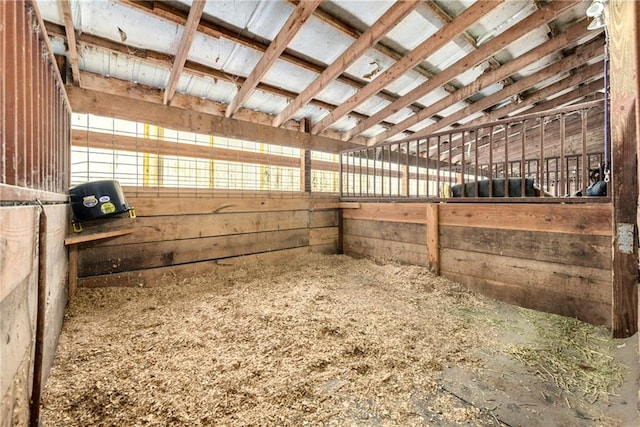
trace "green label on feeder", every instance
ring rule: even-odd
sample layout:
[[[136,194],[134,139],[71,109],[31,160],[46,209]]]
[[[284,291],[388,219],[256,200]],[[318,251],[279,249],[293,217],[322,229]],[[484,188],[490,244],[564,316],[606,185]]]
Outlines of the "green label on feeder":
[[[110,202],[106,203],[104,203],[100,208],[101,212],[104,214],[110,214],[114,212],[115,212],[116,209],[114,204]]]

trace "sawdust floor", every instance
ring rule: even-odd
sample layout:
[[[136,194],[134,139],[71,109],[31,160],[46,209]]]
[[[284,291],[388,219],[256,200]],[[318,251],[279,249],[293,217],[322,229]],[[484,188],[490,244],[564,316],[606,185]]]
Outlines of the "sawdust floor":
[[[637,370],[625,368],[616,352],[624,352],[626,363],[637,363],[637,340],[611,340],[607,331],[572,320],[532,312],[489,300],[418,267],[380,265],[343,256],[308,255],[296,258],[277,266],[243,266],[227,275],[182,279],[174,286],[158,288],[119,288],[81,289],[68,308],[57,354],[43,398],[42,417],[46,426],[117,426],[212,425],[299,426],[405,426],[496,425],[557,426],[634,425],[637,414]],[[582,336],[579,346],[588,349],[583,359],[568,359],[573,367],[547,360],[547,355],[577,355],[573,346],[577,335]]]

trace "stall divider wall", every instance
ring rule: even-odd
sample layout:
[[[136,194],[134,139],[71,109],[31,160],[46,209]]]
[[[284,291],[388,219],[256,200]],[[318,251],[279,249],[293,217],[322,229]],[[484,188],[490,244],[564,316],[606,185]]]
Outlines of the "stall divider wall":
[[[78,269],[78,287],[129,286],[149,287],[180,283],[185,277],[201,274],[214,274],[226,271],[248,262],[262,262],[268,264],[305,252],[336,253],[338,242],[338,196],[314,195],[307,193],[270,194],[257,192],[219,197],[186,197],[178,198],[136,197],[128,198],[128,203],[136,209],[136,219],[125,217],[84,224],[84,233],[94,233],[118,229],[133,228],[136,232],[107,239],[79,244]]]
[[[67,301],[67,253],[64,242],[69,220],[68,196],[69,170],[70,110],[62,80],[49,46],[49,41],[35,3],[28,1],[0,1],[0,43],[4,47],[0,52],[0,82],[0,116],[2,120],[0,158],[0,337],[0,419],[4,425],[38,425],[40,395],[53,362]]]
[[[387,262],[426,266],[446,277],[492,298],[520,306],[576,318],[598,325],[611,326],[612,261],[611,246],[611,204],[576,205],[414,203],[358,203],[342,212],[343,250],[346,254]]]

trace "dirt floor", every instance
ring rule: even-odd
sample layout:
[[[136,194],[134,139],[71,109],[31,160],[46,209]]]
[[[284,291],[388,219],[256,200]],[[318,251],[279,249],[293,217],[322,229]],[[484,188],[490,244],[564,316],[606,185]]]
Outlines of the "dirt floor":
[[[608,331],[573,320],[534,312],[488,300],[422,268],[379,264],[342,256],[307,255],[274,266],[244,266],[227,275],[182,279],[170,287],[81,289],[69,306],[55,364],[45,390],[42,413],[45,426],[161,426],[168,425],[237,426],[448,426],[458,425],[517,426],[638,426],[638,339],[612,340]]]

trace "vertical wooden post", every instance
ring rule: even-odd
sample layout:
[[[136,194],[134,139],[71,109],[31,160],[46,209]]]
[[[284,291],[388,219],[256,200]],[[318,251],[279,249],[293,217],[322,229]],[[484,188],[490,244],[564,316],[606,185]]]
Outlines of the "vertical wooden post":
[[[300,175],[301,191],[307,193],[311,193],[311,151],[306,149],[300,149]],[[306,118],[300,122],[301,132],[310,132],[311,126],[311,118]]]
[[[38,264],[37,305],[35,338],[33,378],[30,407],[30,427],[38,427],[40,424],[40,408],[42,392],[44,387],[43,377],[43,360],[46,322],[47,286],[47,220],[44,206],[40,205],[38,228]]]
[[[608,24],[610,56],[610,72],[611,116],[610,127],[612,140],[611,147],[612,163],[610,184],[613,208],[613,230],[612,271],[613,281],[612,304],[612,324],[613,336],[620,338],[631,336],[638,330],[638,292],[637,288],[638,274],[638,249],[637,222],[638,180],[636,109],[636,101],[638,97],[638,87],[637,38],[638,28],[636,3],[623,0],[612,0],[609,4],[609,17]],[[628,77],[635,76],[635,80]]]
[[[68,276],[68,298],[71,299],[75,296],[77,288],[78,278],[78,255],[79,253],[77,244],[72,244],[69,248],[69,267]]]
[[[439,203],[429,203],[427,206],[427,241],[428,263],[429,268],[433,273],[438,275],[440,274],[439,265]]]

